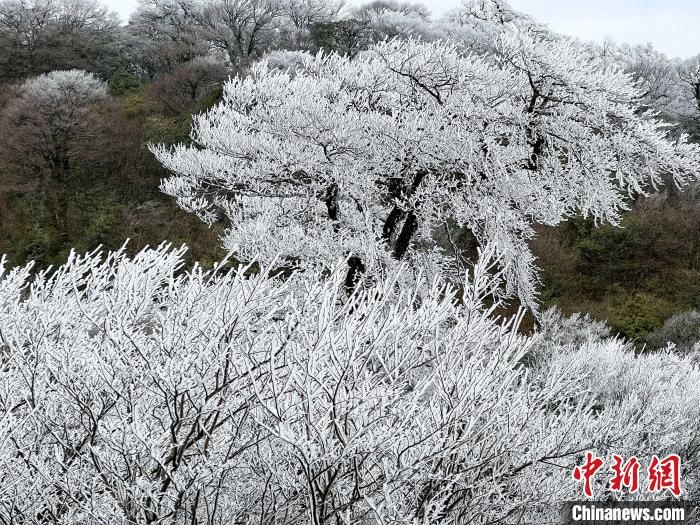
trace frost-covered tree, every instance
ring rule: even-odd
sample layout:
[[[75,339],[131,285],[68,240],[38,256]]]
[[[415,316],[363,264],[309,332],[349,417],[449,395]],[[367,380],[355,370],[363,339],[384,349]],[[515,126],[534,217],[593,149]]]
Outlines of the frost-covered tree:
[[[197,20],[203,37],[215,48],[227,57],[231,66],[237,71],[259,56],[273,45],[278,37],[284,12],[282,0],[210,0],[199,7],[197,14]]]
[[[431,17],[430,10],[422,4],[396,0],[373,0],[363,4],[354,11],[354,14],[358,19],[370,21],[377,21],[384,15],[397,13],[408,16],[413,16],[427,20]]]
[[[107,85],[92,74],[79,70],[54,71],[25,81],[18,90],[18,95],[3,108],[2,117],[5,129],[12,129],[15,139],[8,145],[24,156],[23,161],[29,170],[41,176],[48,176],[63,184],[69,179],[71,170],[71,155],[76,143],[85,131],[86,117],[91,105],[107,97]]]
[[[640,110],[651,108],[671,115],[677,106],[678,90],[678,77],[675,70],[674,63],[663,54],[654,49],[650,44],[633,46],[607,41],[600,45],[594,45],[594,53],[605,67],[621,68],[632,76],[641,92]]]
[[[398,37],[419,37],[429,39],[432,34],[432,23],[430,10],[420,3],[401,2],[394,0],[375,0],[362,5],[353,12],[354,18],[366,23],[371,30],[375,41]]]
[[[576,322],[554,327],[559,337],[517,335],[515,322],[499,324],[483,303],[495,283],[486,253],[467,282],[460,305],[453,290],[437,280],[417,302],[415,287],[396,289],[393,276],[347,299],[342,260],[326,276],[305,271],[283,281],[265,272],[182,269],[182,251],[162,249],[144,251],[131,260],[121,252],[106,257],[72,255],[62,268],[33,275],[30,267],[11,269],[0,266],[0,521],[20,524],[122,524],[261,523],[265,524],[548,523],[558,519],[558,502],[581,497],[570,473],[587,449],[607,458],[613,453],[643,457],[679,452],[687,471],[681,486],[689,500],[698,495],[697,448],[700,373],[692,360],[664,353],[638,357],[617,340],[602,340]],[[606,492],[606,475],[595,481],[596,497],[615,497]],[[642,490],[635,499],[664,498]]]
[[[688,113],[690,117],[696,120],[700,119],[700,55],[684,60],[677,64],[676,71],[682,87],[682,99],[687,102]]]
[[[52,71],[27,80],[19,86],[15,97],[7,103],[0,113],[0,125],[9,135],[0,145],[0,153],[10,168],[30,180],[38,180],[41,195],[54,203],[52,210],[59,232],[66,233],[67,184],[72,176],[77,153],[95,128],[91,118],[91,110],[95,104],[107,97],[106,84],[90,73],[80,70]]]
[[[199,2],[188,0],[141,0],[137,8],[130,18],[128,26],[124,28],[122,38],[122,51],[128,59],[131,70],[140,76],[151,79],[161,73],[173,71],[177,67],[194,59],[206,55],[209,50],[208,42],[204,41],[198,27],[196,15],[201,6]]]
[[[419,267],[451,269],[462,264],[461,254],[419,250],[438,228],[463,227],[469,229],[481,244],[494,243],[507,272],[507,293],[516,293],[534,307],[534,262],[528,246],[533,222],[553,225],[578,212],[616,224],[629,196],[641,194],[667,176],[679,185],[700,170],[700,151],[683,138],[668,140],[663,123],[639,109],[640,91],[623,71],[601,68],[578,43],[521,25],[495,23],[494,52],[486,57],[472,55],[458,43],[396,40],[381,43],[354,59],[331,55],[310,56],[304,66],[292,74],[257,64],[247,78],[235,78],[225,86],[223,103],[195,119],[192,146],[153,147],[154,154],[173,174],[161,187],[184,207],[209,222],[224,219],[229,225],[223,244],[247,259],[254,255],[266,261],[279,254],[299,263],[329,265],[339,256],[351,256],[355,270],[405,260]]]
[[[338,20],[345,7],[345,2],[341,0],[282,0],[282,7],[283,20],[281,30],[287,34],[284,47],[288,49],[295,49],[308,48],[311,28],[319,24],[330,24]]]
[[[460,7],[447,12],[442,20],[443,31],[465,48],[477,54],[487,53],[491,54],[497,52],[499,36],[505,31],[510,32],[519,32],[538,33],[541,38],[559,38],[527,14],[514,10],[506,0],[465,0]]]

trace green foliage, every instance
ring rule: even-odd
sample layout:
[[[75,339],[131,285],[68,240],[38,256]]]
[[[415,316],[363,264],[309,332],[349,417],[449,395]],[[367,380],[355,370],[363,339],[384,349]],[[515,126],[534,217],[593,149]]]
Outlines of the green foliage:
[[[630,212],[624,215],[621,226],[603,225],[595,226],[591,220],[578,217],[557,228],[543,228],[533,247],[542,268],[543,291],[541,296],[544,306],[558,305],[565,313],[586,312],[601,320],[607,320],[613,332],[635,340],[641,344],[650,333],[660,328],[666,319],[679,312],[700,306],[700,270],[697,260],[700,249],[700,209],[686,197],[676,199],[656,197],[635,203]]]
[[[60,232],[56,230],[55,223],[48,209],[37,195],[30,194],[24,196],[13,204],[10,210],[13,223],[12,228],[8,229],[9,234],[4,238],[0,240],[0,253],[7,253],[12,264],[21,264],[30,260],[36,261],[38,267],[44,268],[53,265],[60,264],[67,252],[62,244]]]
[[[218,85],[203,99],[198,110],[202,112],[209,110],[217,104],[222,101],[223,97],[223,85]]]
[[[620,228],[606,223],[596,228],[590,228],[587,223],[580,231],[574,247],[580,260],[580,271],[588,276],[597,288],[602,288],[611,282],[634,283],[659,270],[659,260],[656,256],[655,240],[659,232],[654,224],[649,224],[633,215],[627,215]]]
[[[117,97],[123,97],[123,96],[137,93],[140,89],[142,85],[138,78],[125,70],[120,70],[110,77],[107,83],[109,88],[110,94]]]
[[[317,50],[322,49],[328,52],[335,52],[342,55],[353,57],[372,44],[373,37],[372,30],[367,21],[361,21],[353,18],[331,22],[313,24],[311,28],[311,38],[313,45]]]
[[[60,241],[60,234],[52,225],[42,222],[37,222],[28,226],[21,236],[18,239],[18,246],[21,260],[32,260],[36,262],[39,267],[46,267],[58,264],[63,258],[63,254],[65,250]]]
[[[103,202],[98,203],[97,207],[92,210],[92,216],[87,223],[81,238],[84,249],[83,251],[89,251],[101,246],[117,247],[124,239],[115,238],[115,233],[119,230],[119,226],[123,219],[123,206],[111,199],[107,199]]]
[[[132,118],[142,118],[147,114],[148,110],[146,102],[142,92],[140,91],[125,93],[119,100],[121,107],[127,117]]]
[[[673,314],[673,305],[657,296],[645,293],[637,293],[631,296],[626,297],[620,303],[615,305],[614,313],[608,321],[614,331],[627,338],[639,341],[643,341],[648,334],[661,326],[666,318]]]
[[[56,70],[82,69],[95,74],[102,79],[108,79],[127,64],[120,41],[118,23],[100,3],[87,0],[62,1],[0,2],[0,84],[8,84],[30,77]]]
[[[154,115],[146,118],[144,128],[144,143],[156,143],[169,144],[173,145],[179,143],[188,142],[192,124],[191,115],[185,114],[173,117],[169,117],[164,115]]]

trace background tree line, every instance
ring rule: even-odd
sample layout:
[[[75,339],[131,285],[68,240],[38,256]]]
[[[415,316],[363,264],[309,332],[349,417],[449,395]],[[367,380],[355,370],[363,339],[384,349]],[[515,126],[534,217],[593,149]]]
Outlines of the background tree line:
[[[149,142],[171,144],[189,141],[192,114],[206,110],[220,99],[222,82],[229,76],[246,74],[251,64],[266,56],[270,66],[285,69],[300,58],[299,52],[335,52],[352,58],[370,45],[387,38],[412,36],[431,41],[456,35],[474,52],[487,54],[492,43],[473,12],[459,11],[436,20],[424,5],[388,0],[378,0],[356,7],[323,0],[144,0],[125,26],[101,4],[87,0],[2,1],[0,3],[0,158],[0,251],[17,264],[36,259],[40,268],[63,260],[71,247],[86,251],[101,245],[114,249],[130,238],[132,251],[166,239],[191,245],[191,257],[207,263],[220,257],[217,224],[209,228],[183,212],[158,189],[165,172],[146,147]],[[624,228],[598,227],[584,217],[557,228],[540,227],[532,247],[543,270],[542,298],[545,306],[557,304],[567,312],[585,311],[609,322],[615,331],[642,341],[673,314],[700,307],[700,218],[695,191],[677,192],[668,184],[662,193],[636,200],[622,222]],[[590,46],[590,54],[630,73],[643,87],[645,107],[658,111],[661,118],[680,123],[675,129],[698,138],[700,113],[700,57],[676,61],[647,46],[629,46],[608,42]],[[474,249],[474,241],[466,231],[459,240],[467,252]],[[507,10],[502,16],[514,18],[524,16]]]

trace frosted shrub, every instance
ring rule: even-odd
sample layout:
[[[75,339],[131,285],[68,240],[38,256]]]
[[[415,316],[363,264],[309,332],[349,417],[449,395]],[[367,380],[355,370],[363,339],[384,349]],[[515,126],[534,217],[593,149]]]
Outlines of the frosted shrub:
[[[700,313],[696,310],[688,310],[674,315],[665,321],[663,325],[648,336],[647,341],[652,348],[664,348],[668,343],[672,343],[677,351],[683,353],[690,353],[700,341]]]
[[[540,356],[540,362],[550,375],[553,369],[567,369],[569,373],[582,379],[581,390],[594,395],[594,410],[597,415],[598,441],[597,448],[591,440],[587,445],[603,457],[616,453],[626,458],[637,456],[641,462],[648,461],[653,453],[660,457],[670,454],[679,454],[683,465],[683,486],[685,498],[692,499],[700,494],[700,487],[697,471],[699,464],[697,435],[700,431],[700,370],[692,357],[683,357],[667,352],[636,355],[632,347],[614,339],[590,341],[581,345],[549,346],[549,352]],[[595,493],[598,498],[613,497],[607,487],[609,477],[605,474],[598,477]],[[579,429],[573,439],[586,446],[584,434]],[[649,493],[643,490],[632,498],[649,499]]]
[[[347,298],[342,259],[324,279],[309,272],[280,280],[265,272],[246,277],[244,271],[183,269],[182,251],[163,247],[128,258],[123,254],[74,256],[54,272],[30,276],[29,267],[10,270],[0,265],[0,520],[26,524],[49,520],[68,524],[151,523],[401,523],[550,521],[558,516],[557,502],[581,496],[570,472],[584,450],[644,454],[676,451],[693,466],[700,394],[697,369],[685,359],[666,354],[637,358],[616,340],[592,340],[581,345],[516,334],[517,317],[508,323],[496,322],[484,299],[498,284],[490,273],[489,251],[471,273],[461,303],[441,281],[425,282],[419,299],[414,288],[397,286],[395,275]],[[527,367],[521,363],[534,347],[539,357]],[[686,490],[696,493],[693,475],[684,478]]]
[[[570,316],[566,316],[556,307],[552,307],[542,313],[539,321],[540,327],[539,332],[547,339],[555,342],[558,344],[575,344],[579,345],[585,342],[593,340],[598,341],[610,336],[610,330],[605,322],[592,319],[589,314],[585,314],[575,313]]]
[[[297,69],[303,69],[313,60],[313,56],[308,53],[303,51],[287,50],[276,50],[266,55],[265,59],[268,67],[272,70],[277,70],[286,72],[292,76]]]

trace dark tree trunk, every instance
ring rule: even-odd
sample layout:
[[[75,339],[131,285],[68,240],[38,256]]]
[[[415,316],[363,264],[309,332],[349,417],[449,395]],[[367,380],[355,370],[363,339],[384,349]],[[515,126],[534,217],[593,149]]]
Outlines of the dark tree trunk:
[[[353,255],[348,258],[348,268],[344,282],[346,290],[348,296],[353,293],[362,275],[366,270],[365,266],[360,257]],[[329,219],[334,222],[334,228],[337,232],[340,226],[338,222],[340,217],[340,213],[338,203],[338,197],[339,189],[337,184],[333,182],[326,190],[323,199],[327,209]]]
[[[410,247],[412,238],[418,228],[418,218],[415,211],[405,212],[401,206],[401,203],[397,203],[388,215],[383,227],[382,238],[390,246],[393,239],[402,220],[403,224],[393,246],[392,254],[395,259],[400,260],[404,257]],[[412,196],[413,196],[422,182],[428,174],[428,170],[419,170],[415,175],[411,185],[400,190],[394,196],[405,202]]]
[[[329,218],[334,222],[339,219],[338,196],[338,184],[333,183],[326,191],[324,202],[325,202],[327,209]]]
[[[394,245],[393,256],[396,260],[401,260],[407,252],[410,246],[411,240],[418,227],[418,220],[414,212],[409,212],[397,239]]]
[[[405,212],[396,205],[391,211],[384,224],[383,229],[382,237],[385,242],[390,243],[393,237],[398,226],[405,216]]]
[[[348,260],[348,270],[346,274],[345,283],[347,294],[350,295],[354,292],[359,281],[366,268],[364,264],[360,258],[356,256],[351,256]]]

